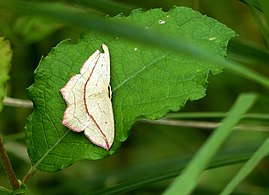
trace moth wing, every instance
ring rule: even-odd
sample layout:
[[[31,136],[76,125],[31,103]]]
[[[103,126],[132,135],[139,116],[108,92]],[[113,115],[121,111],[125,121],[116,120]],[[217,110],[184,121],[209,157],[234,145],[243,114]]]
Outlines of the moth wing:
[[[89,140],[95,144],[108,150],[112,145],[114,138],[114,119],[113,115],[112,104],[110,99],[108,96],[107,91],[102,92],[104,93],[95,96],[89,97],[87,100],[87,105],[89,105],[88,109],[91,116],[94,122],[94,123],[90,125],[85,129],[84,133],[88,138]]]
[[[107,46],[103,44],[104,53],[102,53],[98,50],[93,53],[86,61],[83,65],[80,71],[80,74],[73,76],[64,87],[60,90],[67,104],[62,123],[70,129],[74,131],[80,132],[84,130],[85,135],[95,144],[108,150],[112,145],[114,138],[114,120],[111,100],[109,96],[110,68],[110,61],[109,52]]]
[[[97,50],[84,62],[79,74],[73,76],[60,91],[64,98],[67,104],[67,107],[64,113],[64,118],[63,116],[62,124],[74,131],[79,132],[83,131],[88,126],[93,123],[92,119],[89,116],[86,109],[84,94],[86,92],[85,89],[88,79],[94,71],[94,68],[102,62],[102,55],[104,54]],[[92,91],[97,90],[99,86],[95,86]]]
[[[110,68],[110,61],[109,54],[107,46],[102,45],[104,52],[105,53],[101,53],[93,68],[86,86],[86,93],[87,95],[86,100],[86,104],[88,112],[94,123],[90,125],[86,128],[84,132],[87,137],[94,143],[108,150],[111,146],[113,142],[114,138],[114,120],[111,100],[109,96]]]
[[[86,80],[87,92],[86,90],[87,96],[102,93],[105,89],[107,92],[110,81],[110,60],[109,53],[108,49],[106,45],[102,44],[103,49],[105,53],[101,53],[98,49],[93,55],[93,57],[90,57],[84,64],[81,70],[81,74],[84,79]]]
[[[60,91],[62,94],[67,104],[67,107],[64,113],[64,116],[62,120],[62,124],[74,131],[79,132],[83,131],[88,125],[91,121],[91,119],[87,114],[85,107],[84,100],[83,102],[84,85],[84,81],[80,74],[73,76],[67,83]]]

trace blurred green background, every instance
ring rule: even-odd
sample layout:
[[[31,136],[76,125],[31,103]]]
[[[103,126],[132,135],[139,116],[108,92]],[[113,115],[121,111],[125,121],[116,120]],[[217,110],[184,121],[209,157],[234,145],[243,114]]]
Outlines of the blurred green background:
[[[173,170],[181,166],[178,162],[186,163],[190,156],[194,153],[210,134],[211,130],[195,128],[152,124],[138,122],[133,127],[129,139],[123,143],[121,149],[115,154],[105,159],[97,161],[80,161],[61,171],[54,173],[37,172],[28,185],[28,194],[91,194],[91,192],[135,179],[142,182],[144,177],[161,174],[166,171]],[[237,61],[265,75],[269,73],[268,61],[269,57],[266,44],[249,8],[245,3],[237,0],[192,0],[157,0],[139,1],[129,0],[112,2],[122,6],[114,7],[101,2],[82,0],[63,0],[57,2],[66,4],[75,8],[82,8],[100,17],[107,15],[114,16],[121,12],[128,15],[132,9],[139,8],[146,10],[153,8],[162,8],[167,11],[175,6],[187,6],[219,21],[236,31],[238,36],[231,41],[228,48],[228,59]],[[12,68],[10,74],[10,79],[7,85],[7,96],[22,99],[27,99],[26,88],[33,84],[33,73],[42,56],[46,56],[54,46],[62,40],[70,38],[75,42],[85,30],[81,28],[57,22],[47,18],[34,16],[0,7],[0,35],[10,41],[13,51]],[[193,102],[188,102],[182,112],[225,112],[230,108],[239,94],[243,92],[254,92],[268,95],[267,91],[258,84],[225,71],[221,74],[216,76],[210,76],[206,98]],[[32,110],[25,108],[18,108],[5,106],[0,115],[0,133],[4,140],[14,168],[18,178],[22,178],[30,167],[30,161],[27,155],[24,137],[24,130],[25,120]],[[217,194],[237,171],[241,164],[229,164],[231,165],[206,171],[201,179],[200,183],[194,194]],[[229,155],[248,154],[253,151],[266,136],[266,132],[248,131],[243,130],[234,132],[223,148],[223,154]],[[237,189],[237,194],[269,194],[269,188],[268,161],[264,160],[256,169]],[[127,193],[128,194],[161,194],[172,180],[167,179]],[[266,101],[255,106],[255,112],[268,112],[269,108]],[[10,186],[1,168],[0,180],[1,186]],[[212,118],[212,122],[218,122]]]

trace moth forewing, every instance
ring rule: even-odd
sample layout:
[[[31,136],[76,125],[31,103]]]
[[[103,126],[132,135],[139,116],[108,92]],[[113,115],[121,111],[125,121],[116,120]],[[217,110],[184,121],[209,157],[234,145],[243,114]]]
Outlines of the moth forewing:
[[[104,53],[102,53],[98,50],[93,53],[83,64],[79,74],[72,77],[62,89],[60,90],[67,104],[67,107],[64,113],[62,124],[74,131],[83,131],[87,138],[93,143],[107,150],[109,150],[113,143],[114,139],[114,119],[111,98],[111,91],[109,96],[107,93],[110,81],[110,59],[108,47],[103,43],[102,46]]]

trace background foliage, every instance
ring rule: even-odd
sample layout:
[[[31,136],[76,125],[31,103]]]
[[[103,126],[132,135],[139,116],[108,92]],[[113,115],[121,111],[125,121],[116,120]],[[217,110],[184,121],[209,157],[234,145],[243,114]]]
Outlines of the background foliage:
[[[115,185],[120,185],[113,188],[108,188],[106,192],[127,191],[133,190],[132,194],[154,194],[163,192],[172,180],[168,179],[178,175],[181,170],[186,166],[191,157],[212,132],[201,127],[194,129],[194,123],[188,127],[185,122],[201,121],[206,122],[219,122],[234,103],[239,95],[244,92],[255,92],[263,95],[250,110],[260,115],[250,115],[241,122],[246,126],[241,126],[240,130],[232,132],[219,152],[211,163],[207,167],[212,168],[204,172],[193,194],[218,194],[227,184],[252,153],[258,148],[268,135],[268,97],[268,90],[259,84],[224,69],[222,74],[210,78],[206,97],[201,100],[187,103],[181,114],[167,116],[169,117],[184,120],[183,127],[174,126],[167,122],[163,125],[157,123],[139,122],[131,129],[131,135],[127,141],[123,143],[119,151],[110,157],[97,161],[81,161],[59,172],[52,173],[37,172],[28,184],[29,194],[86,194]],[[268,13],[268,6],[256,1],[216,1],[210,0],[196,1],[126,1],[122,2],[118,1],[91,1],[82,0],[78,1],[58,1],[53,5],[48,1],[31,1],[38,4],[44,2],[38,11],[45,16],[35,16],[27,14],[35,11],[11,0],[6,3],[0,3],[0,34],[10,41],[13,51],[12,68],[10,74],[10,79],[7,85],[7,96],[23,99],[27,99],[25,88],[33,83],[33,72],[42,56],[47,55],[49,51],[61,41],[67,38],[71,37],[72,42],[76,42],[80,35],[86,31],[81,22],[77,27],[71,18],[65,18],[63,13],[90,13],[92,28],[99,28],[102,23],[102,17],[108,14],[112,16],[122,12],[127,15],[135,8],[146,10],[157,7],[161,7],[165,10],[169,10],[175,5],[182,5],[190,7],[218,20],[237,32],[238,36],[231,41],[228,48],[228,59],[238,62],[267,76],[269,71],[267,64],[269,57],[267,48],[268,31],[266,21]],[[26,149],[23,130],[26,118],[32,110],[5,106],[0,115],[0,130],[18,178],[22,178],[28,170],[30,165]],[[268,194],[268,163],[265,159],[237,188],[237,194]],[[53,19],[47,19],[45,10],[63,10]],[[9,186],[3,174],[0,179],[1,186]],[[113,31],[113,26],[106,25],[103,30]],[[64,20],[71,21],[69,26]],[[17,12],[21,7],[23,11]]]

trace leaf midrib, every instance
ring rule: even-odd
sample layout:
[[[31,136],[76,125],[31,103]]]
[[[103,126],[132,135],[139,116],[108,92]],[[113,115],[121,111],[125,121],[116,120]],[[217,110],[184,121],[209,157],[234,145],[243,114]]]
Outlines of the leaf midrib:
[[[120,88],[126,83],[133,79],[138,75],[149,68],[153,65],[160,60],[164,59],[165,58],[171,53],[173,52],[171,51],[169,52],[168,52],[164,55],[160,57],[153,61],[151,61],[153,62],[148,64],[150,65],[146,66],[144,65],[141,69],[137,71],[132,75],[126,79],[121,83],[117,86],[112,89],[112,91],[113,93],[117,91]]]
[[[47,152],[45,153],[44,154],[32,167],[35,167],[36,168],[43,160],[48,154],[49,156],[49,154],[62,140],[70,131],[71,130],[69,130],[65,132],[52,147],[48,148]]]

